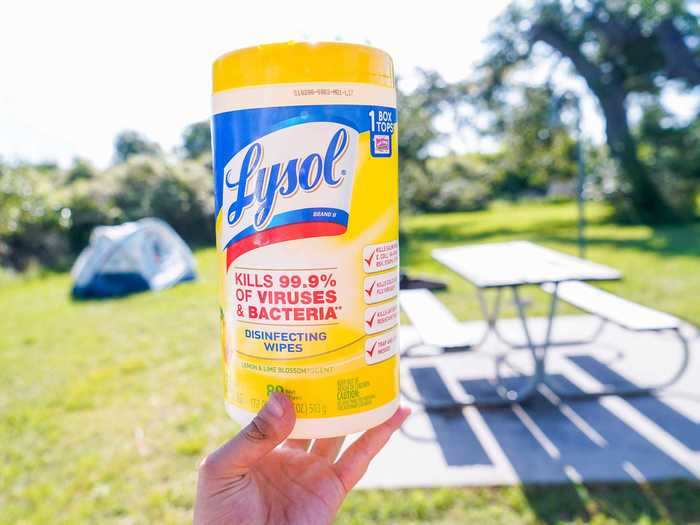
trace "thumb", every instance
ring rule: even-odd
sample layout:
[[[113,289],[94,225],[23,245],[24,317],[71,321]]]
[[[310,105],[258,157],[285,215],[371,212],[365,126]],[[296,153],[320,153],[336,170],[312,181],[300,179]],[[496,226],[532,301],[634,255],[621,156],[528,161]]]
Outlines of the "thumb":
[[[286,439],[293,429],[296,419],[295,413],[292,404],[286,396],[280,393],[273,393],[255,418],[234,437],[206,458],[203,462],[201,468],[204,474],[208,477],[225,478],[243,475],[260,460]]]

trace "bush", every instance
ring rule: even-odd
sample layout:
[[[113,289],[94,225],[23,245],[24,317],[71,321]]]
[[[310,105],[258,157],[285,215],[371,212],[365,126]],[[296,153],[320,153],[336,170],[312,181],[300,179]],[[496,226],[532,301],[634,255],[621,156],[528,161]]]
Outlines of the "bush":
[[[81,250],[88,244],[90,235],[95,226],[115,224],[151,216],[165,220],[190,244],[200,245],[214,243],[213,192],[212,178],[205,159],[197,162],[185,160],[171,165],[161,158],[133,155],[125,162],[103,172],[88,170],[86,165],[75,164],[66,173],[53,166],[0,166],[0,265],[23,271],[33,263],[55,269],[66,269]]]
[[[96,226],[113,224],[117,222],[120,215],[120,210],[114,206],[108,194],[103,188],[103,183],[100,179],[87,183],[75,184],[68,193],[63,213],[69,224],[67,235],[72,254],[78,254],[88,243],[91,232]]]
[[[489,187],[485,184],[483,175],[469,156],[449,156],[442,158],[432,159],[424,164],[416,162],[405,163],[402,167],[401,174],[401,200],[403,209],[433,212],[466,211],[473,211],[485,208],[489,201]]]
[[[52,181],[60,185],[63,174],[54,168],[50,167],[39,169],[29,166],[10,167],[0,165],[0,265],[23,270],[35,262],[47,266],[64,269],[70,261],[71,252],[66,233],[65,213],[62,216],[62,207],[51,189],[53,185]]]
[[[696,119],[688,124],[679,123],[660,106],[646,107],[638,129],[639,151],[640,160],[646,164],[661,195],[676,217],[682,220],[690,220],[695,217],[698,191],[700,184],[700,120]]]
[[[157,158],[136,156],[110,170],[106,176],[114,182],[109,191],[113,191],[112,202],[119,211],[118,222],[134,220],[149,216],[161,218],[169,224],[188,242],[194,244],[212,243],[214,239],[213,194],[213,185],[211,173],[201,164],[189,160],[174,165]]]

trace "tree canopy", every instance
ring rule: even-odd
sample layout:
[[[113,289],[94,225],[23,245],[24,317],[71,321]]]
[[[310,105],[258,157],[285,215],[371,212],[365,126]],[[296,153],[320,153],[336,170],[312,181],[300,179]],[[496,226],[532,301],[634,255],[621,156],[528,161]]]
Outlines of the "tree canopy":
[[[138,155],[157,155],[161,151],[160,146],[156,143],[151,141],[141,134],[136,131],[131,130],[127,130],[119,133],[115,139],[114,146],[114,157],[115,163],[121,163],[127,161],[131,156]]]
[[[209,120],[193,123],[184,130],[182,137],[182,147],[186,158],[191,159],[196,159],[206,153],[209,153],[211,149],[211,130]]]
[[[680,219],[680,213],[666,197],[650,166],[640,156],[638,149],[639,143],[628,114],[630,95],[643,95],[658,100],[664,86],[671,81],[687,89],[700,85],[700,25],[696,14],[697,2],[692,0],[536,0],[528,5],[516,2],[499,18],[489,39],[490,52],[479,68],[482,76],[478,96],[485,105],[491,108],[508,105],[507,92],[514,84],[512,72],[520,66],[533,67],[543,54],[567,59],[573,71],[583,79],[597,100],[605,121],[607,144],[611,155],[618,163],[625,182],[623,187],[632,210],[639,219],[649,222]]]

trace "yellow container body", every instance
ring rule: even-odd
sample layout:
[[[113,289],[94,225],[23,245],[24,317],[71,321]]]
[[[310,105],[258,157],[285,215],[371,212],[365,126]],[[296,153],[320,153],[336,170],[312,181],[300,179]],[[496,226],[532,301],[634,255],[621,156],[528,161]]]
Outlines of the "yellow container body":
[[[370,47],[337,43],[290,43],[257,46],[233,52],[218,59],[213,66],[213,138],[217,247],[220,253],[221,329],[226,409],[242,425],[252,418],[273,391],[283,391],[291,398],[298,417],[292,437],[313,438],[342,435],[367,429],[389,418],[398,404],[398,179],[396,97],[392,61],[386,53]]]

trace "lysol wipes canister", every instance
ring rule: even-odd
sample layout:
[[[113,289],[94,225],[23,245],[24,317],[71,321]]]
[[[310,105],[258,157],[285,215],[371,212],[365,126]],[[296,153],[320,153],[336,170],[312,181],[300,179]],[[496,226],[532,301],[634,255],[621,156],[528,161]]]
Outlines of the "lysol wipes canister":
[[[398,201],[396,92],[391,57],[372,47],[339,43],[290,43],[256,46],[230,53],[218,59],[213,65],[213,163],[215,183],[216,230],[220,280],[220,311],[226,411],[242,425],[250,421],[273,392],[285,392],[295,407],[297,422],[291,438],[316,438],[342,435],[367,429],[389,418],[397,408],[399,392],[398,363]]]

